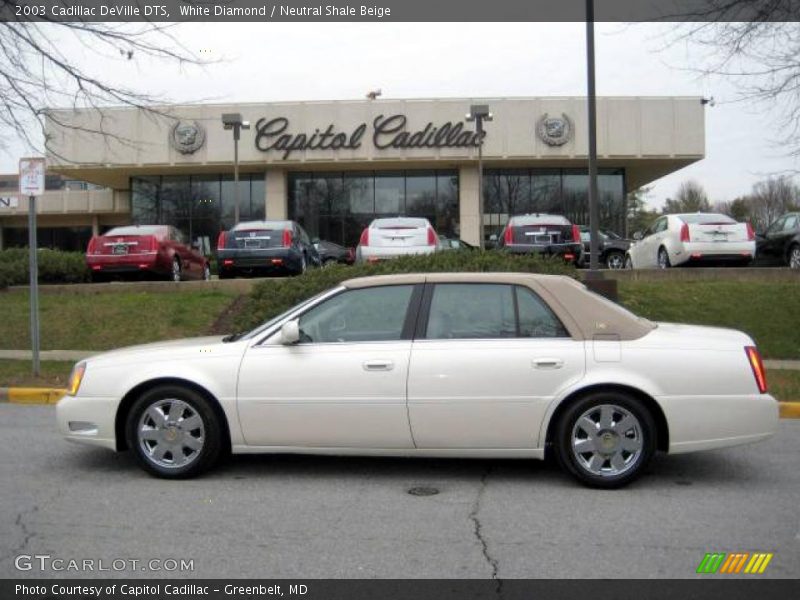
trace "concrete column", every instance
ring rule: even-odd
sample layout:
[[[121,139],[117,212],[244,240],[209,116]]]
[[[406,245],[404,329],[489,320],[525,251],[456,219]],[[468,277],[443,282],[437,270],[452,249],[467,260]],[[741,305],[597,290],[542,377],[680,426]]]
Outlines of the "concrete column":
[[[466,242],[477,246],[480,244],[479,221],[478,169],[476,165],[464,165],[459,168],[459,200],[460,238]]]
[[[288,218],[288,198],[287,179],[286,172],[282,169],[268,169],[265,176],[266,184],[265,183],[266,197],[265,202],[266,210],[266,219],[283,220]]]
[[[99,217],[96,215],[92,215],[92,235],[95,236],[99,236],[100,232],[99,231]]]

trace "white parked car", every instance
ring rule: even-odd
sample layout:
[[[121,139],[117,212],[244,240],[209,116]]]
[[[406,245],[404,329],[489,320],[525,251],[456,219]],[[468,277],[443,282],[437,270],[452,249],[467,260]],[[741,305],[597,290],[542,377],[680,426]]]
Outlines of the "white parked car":
[[[430,254],[439,249],[439,238],[430,222],[426,218],[404,217],[374,219],[367,228],[363,230],[356,251],[356,262],[375,262],[404,255],[417,254]]]
[[[553,452],[567,471],[589,486],[619,487],[642,473],[656,449],[675,454],[755,442],[772,436],[777,426],[778,404],[767,392],[764,367],[751,338],[734,330],[650,322],[591,292],[569,277],[506,273],[465,273],[380,276],[350,280],[313,298],[245,334],[151,344],[104,353],[77,364],[70,379],[69,392],[57,405],[58,426],[67,439],[117,450],[130,449],[148,472],[161,477],[188,477],[210,468],[224,452],[415,456],[491,457],[541,459]]]
[[[644,233],[634,233],[634,243],[630,246],[626,258],[626,268],[667,268],[689,263],[718,263],[744,265],[750,264],[755,257],[756,251],[755,233],[749,223],[740,223],[725,215],[708,213],[682,214],[660,216]]]

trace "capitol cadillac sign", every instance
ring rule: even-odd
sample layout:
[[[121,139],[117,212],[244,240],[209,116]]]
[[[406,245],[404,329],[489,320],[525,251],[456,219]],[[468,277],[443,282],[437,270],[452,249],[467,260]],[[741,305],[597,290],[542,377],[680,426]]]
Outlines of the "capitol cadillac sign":
[[[369,136],[373,145],[378,149],[433,148],[463,148],[478,147],[483,141],[486,132],[477,133],[468,129],[463,122],[448,121],[437,125],[430,121],[421,129],[409,130],[407,117],[401,113],[392,115],[379,115],[372,121]],[[284,116],[270,119],[262,118],[255,123],[255,145],[258,150],[266,152],[271,151],[280,152],[283,159],[289,159],[293,153],[300,151],[321,150],[357,149],[361,147],[368,133],[368,124],[363,122],[350,131],[342,131],[333,124],[329,124],[326,128],[317,128],[312,132],[296,132],[292,130],[290,120]]]

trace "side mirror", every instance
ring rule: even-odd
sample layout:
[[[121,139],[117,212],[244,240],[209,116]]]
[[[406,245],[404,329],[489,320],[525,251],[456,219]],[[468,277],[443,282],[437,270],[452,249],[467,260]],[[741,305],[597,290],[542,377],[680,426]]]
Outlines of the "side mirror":
[[[299,321],[295,319],[296,320],[289,321],[283,324],[280,334],[280,343],[283,345],[291,345],[297,343],[300,339]]]
[[[638,241],[642,239],[643,239],[643,234],[641,231],[637,231],[632,234],[633,239]]]

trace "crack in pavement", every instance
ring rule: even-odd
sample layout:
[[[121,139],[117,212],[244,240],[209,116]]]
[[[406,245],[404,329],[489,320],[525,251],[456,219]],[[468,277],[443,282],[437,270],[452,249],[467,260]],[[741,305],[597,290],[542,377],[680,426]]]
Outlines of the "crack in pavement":
[[[473,526],[473,533],[480,544],[483,556],[491,570],[491,578],[497,582],[495,590],[498,596],[502,596],[502,581],[498,577],[499,565],[497,559],[493,557],[489,551],[488,542],[483,533],[483,526],[480,520],[479,515],[482,500],[488,484],[488,478],[491,472],[491,466],[488,466],[481,478],[480,486],[471,510],[469,514],[469,518],[472,522]]]
[[[13,524],[20,529],[23,535],[23,540],[19,545],[11,549],[9,553],[0,558],[0,563],[17,556],[27,547],[30,541],[36,534],[30,530],[23,519],[34,514],[39,511],[39,505],[37,504],[27,509],[19,511]]]

